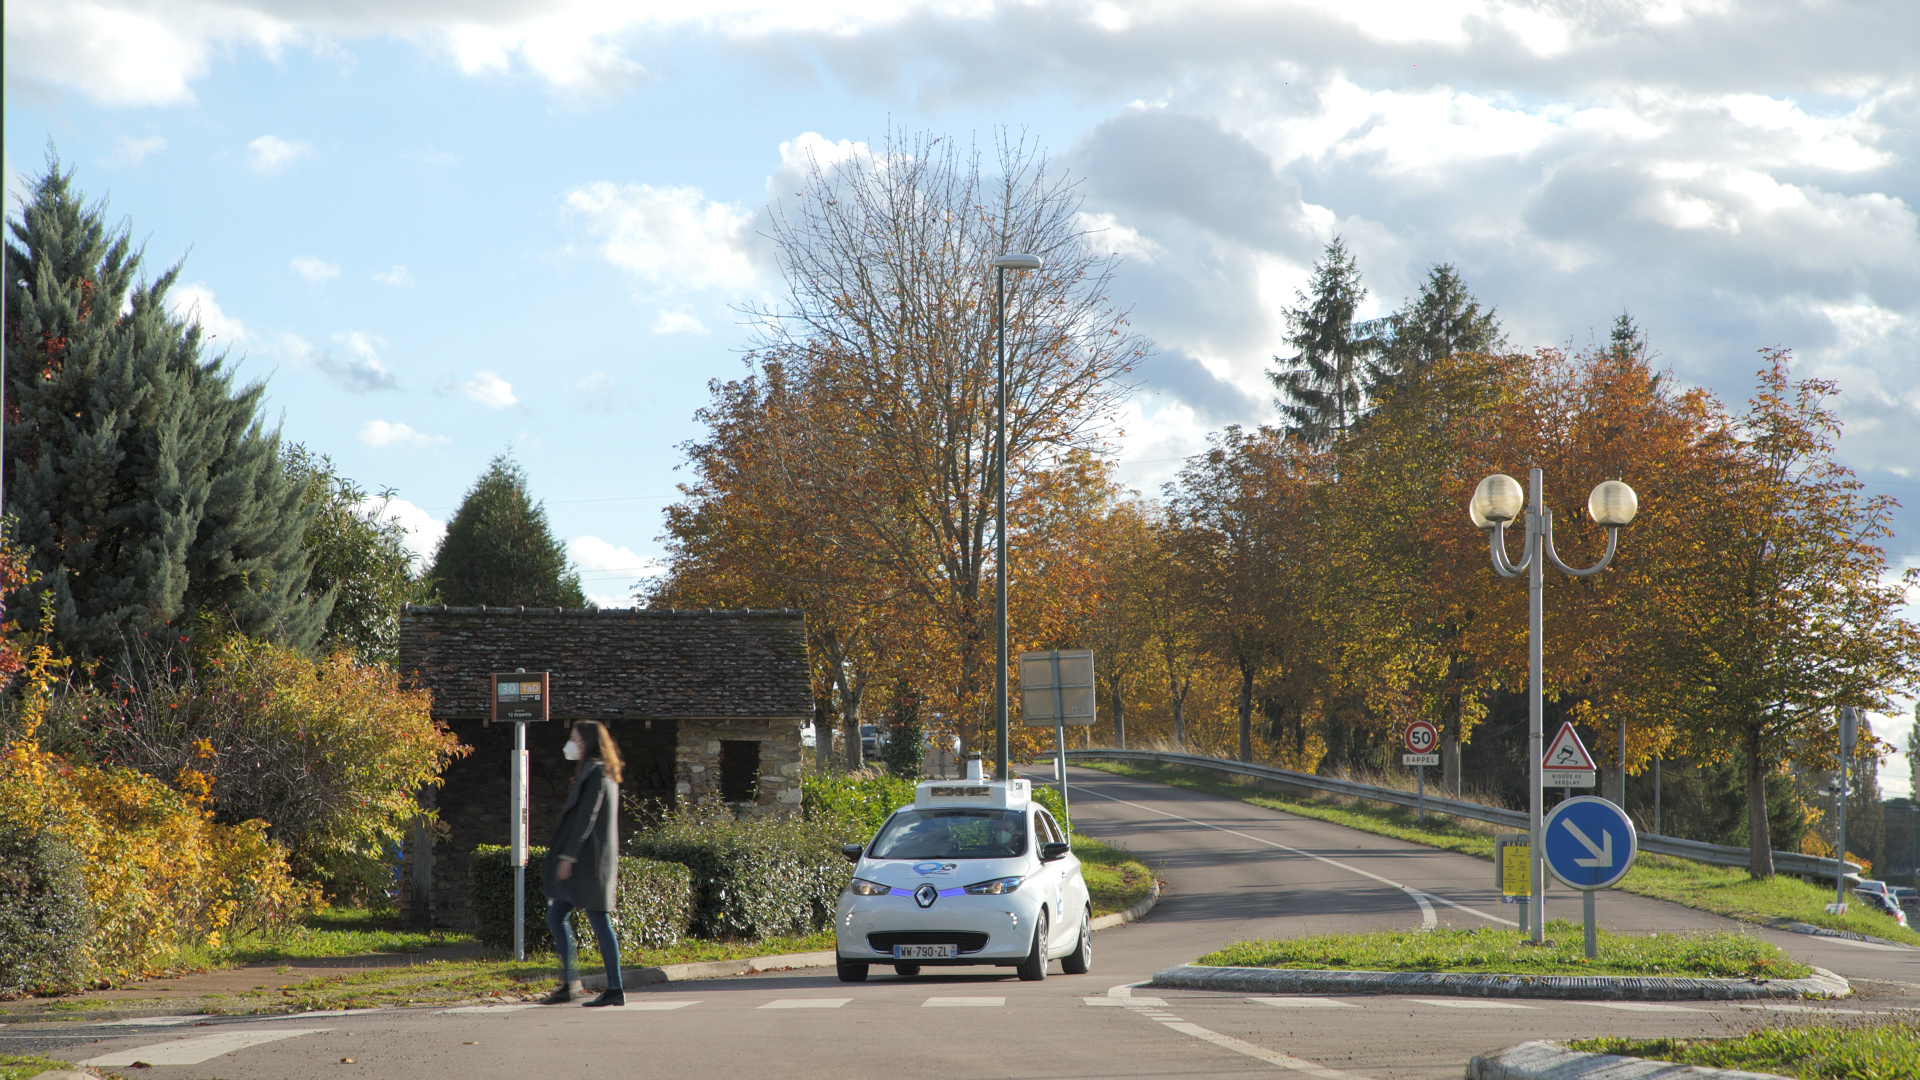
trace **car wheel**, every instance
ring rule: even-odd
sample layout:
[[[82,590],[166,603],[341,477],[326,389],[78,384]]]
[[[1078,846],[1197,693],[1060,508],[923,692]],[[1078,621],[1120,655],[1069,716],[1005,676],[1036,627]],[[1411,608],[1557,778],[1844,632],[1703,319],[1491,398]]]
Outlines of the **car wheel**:
[[[843,961],[838,961],[836,966],[839,980],[843,982],[863,982],[868,978],[869,965],[865,963],[854,963]]]
[[[1045,979],[1049,962],[1048,951],[1048,916],[1043,909],[1038,915],[1032,947],[1028,957],[1018,965],[1017,971],[1019,979],[1026,981],[1039,981]]]
[[[911,978],[919,975],[921,971],[921,965],[917,964],[894,964],[894,970],[898,976]]]
[[[1092,957],[1091,938],[1091,921],[1090,908],[1083,911],[1083,917],[1076,949],[1061,959],[1062,971],[1067,974],[1085,974],[1090,970]]]

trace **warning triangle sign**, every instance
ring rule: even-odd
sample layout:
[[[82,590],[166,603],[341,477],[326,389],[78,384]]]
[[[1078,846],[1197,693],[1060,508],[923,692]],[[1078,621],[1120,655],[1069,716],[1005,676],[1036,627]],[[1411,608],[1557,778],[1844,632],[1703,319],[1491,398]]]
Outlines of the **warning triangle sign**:
[[[1565,722],[1546,750],[1542,764],[1544,771],[1595,770],[1596,766],[1589,752],[1579,738],[1571,722]]]

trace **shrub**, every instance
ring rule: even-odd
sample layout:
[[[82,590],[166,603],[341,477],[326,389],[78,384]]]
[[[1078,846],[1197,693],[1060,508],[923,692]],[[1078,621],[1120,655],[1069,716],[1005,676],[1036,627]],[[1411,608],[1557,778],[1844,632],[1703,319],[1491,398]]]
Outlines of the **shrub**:
[[[834,818],[844,820],[846,830],[853,834],[848,843],[871,839],[894,810],[913,801],[915,781],[886,774],[861,774],[849,775],[809,774],[802,781],[802,806],[805,817],[818,821]]]
[[[1048,810],[1063,831],[1071,831],[1071,825],[1067,806],[1062,800],[1058,787],[1050,783],[1044,784],[1035,781],[1032,788],[1033,800]]]
[[[852,871],[839,849],[850,834],[845,820],[834,814],[817,819],[736,820],[722,808],[683,808],[656,827],[632,836],[628,850],[635,855],[683,864],[691,872],[694,885],[694,934],[711,939],[754,939],[778,935],[799,935],[816,931],[828,923],[836,900]]]
[[[59,993],[80,990],[86,981],[85,946],[90,930],[86,887],[74,849],[50,829],[29,830],[0,823],[0,997],[29,993]]]
[[[633,857],[620,858],[617,909],[611,913],[615,935],[624,956],[675,944],[686,934],[692,910],[692,888],[687,866]],[[476,919],[476,936],[484,943],[505,949],[512,947],[514,870],[509,861],[509,847],[483,844],[470,857],[470,899]],[[546,921],[548,903],[540,889],[546,848],[528,847],[524,943],[528,950],[551,951],[553,946]],[[591,944],[594,935],[578,910],[572,920],[576,943]]]

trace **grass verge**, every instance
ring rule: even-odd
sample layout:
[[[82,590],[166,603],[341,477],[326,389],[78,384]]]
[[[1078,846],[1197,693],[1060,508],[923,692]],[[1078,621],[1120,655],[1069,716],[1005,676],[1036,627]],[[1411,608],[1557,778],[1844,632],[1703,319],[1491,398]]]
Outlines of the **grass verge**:
[[[1631,1038],[1612,1036],[1568,1042],[1569,1049],[1674,1062],[1683,1064],[1770,1073],[1807,1080],[1907,1080],[1920,1075],[1920,1019],[1909,1015],[1884,1016],[1772,1027],[1736,1037],[1717,1039]]]
[[[32,1055],[17,1055],[0,1053],[0,1080],[26,1080],[42,1072],[59,1069],[72,1069],[71,1063]]]
[[[1093,914],[1097,917],[1126,910],[1145,899],[1151,891],[1153,877],[1150,870],[1124,850],[1076,833],[1072,835],[1073,851],[1082,864],[1082,872],[1089,889]]]
[[[1236,942],[1196,960],[1201,965],[1281,968],[1496,974],[1784,978],[1802,977],[1813,973],[1769,943],[1738,933],[1618,935],[1602,931],[1597,935],[1597,959],[1586,960],[1580,926],[1553,919],[1546,925],[1550,939],[1545,947],[1535,947],[1511,932],[1486,928],[1392,931]]]
[[[1759,881],[1737,868],[1713,866],[1673,857],[1641,854],[1617,889],[1769,926],[1786,920],[1882,938],[1920,947],[1920,933],[1901,927],[1886,917],[1855,909],[1839,916],[1825,912],[1832,891],[1785,875]],[[1189,768],[1130,762],[1079,762],[1075,763],[1113,773],[1199,791],[1491,861],[1496,826],[1430,813],[1423,825],[1414,810],[1338,797],[1304,798],[1280,792],[1269,783],[1253,778],[1229,777]]]

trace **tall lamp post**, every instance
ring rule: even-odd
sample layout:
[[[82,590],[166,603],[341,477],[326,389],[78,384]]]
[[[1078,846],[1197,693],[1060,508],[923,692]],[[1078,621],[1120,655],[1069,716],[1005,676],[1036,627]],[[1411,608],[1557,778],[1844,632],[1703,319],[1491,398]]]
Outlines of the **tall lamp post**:
[[[1043,265],[1040,256],[1028,254],[1004,254],[991,260],[997,281],[996,326],[996,545],[996,625],[997,643],[996,684],[996,755],[995,780],[1003,782],[1009,780],[1009,695],[1008,674],[1009,650],[1006,521],[1006,431],[1007,395],[1005,321],[1006,271],[1011,270],[1038,271]]]
[[[1529,825],[1530,939],[1537,945],[1544,941],[1543,737],[1543,600],[1544,564],[1548,560],[1570,576],[1586,577],[1597,573],[1609,565],[1616,551],[1619,529],[1632,521],[1637,513],[1637,496],[1631,487],[1618,480],[1604,481],[1592,490],[1587,507],[1593,520],[1607,529],[1608,540],[1605,553],[1596,565],[1582,570],[1568,567],[1554,549],[1551,514],[1543,505],[1541,469],[1529,473],[1529,493],[1524,494],[1517,480],[1504,474],[1495,474],[1480,481],[1468,507],[1474,524],[1488,533],[1493,566],[1502,577],[1529,575]],[[1517,564],[1508,560],[1505,547],[1505,527],[1526,511],[1523,556]]]

